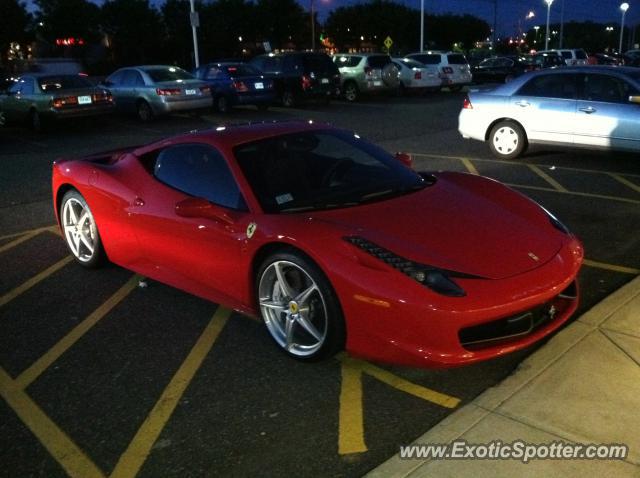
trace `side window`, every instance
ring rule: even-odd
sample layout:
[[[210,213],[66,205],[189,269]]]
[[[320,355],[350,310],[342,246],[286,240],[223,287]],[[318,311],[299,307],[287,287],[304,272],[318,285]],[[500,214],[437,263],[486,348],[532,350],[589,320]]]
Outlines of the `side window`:
[[[628,97],[637,93],[633,87],[624,81],[612,76],[593,74],[584,75],[583,85],[583,89],[581,98],[585,100],[616,103],[624,103],[628,102]]]
[[[139,72],[135,72],[136,77],[135,82],[135,86],[144,86],[145,84],[145,82],[142,76]]]
[[[212,80],[216,79],[220,79],[222,78],[221,71],[218,67],[219,66],[213,66],[209,68],[208,67],[205,78],[208,79]]]
[[[106,80],[112,84],[117,86],[121,84],[122,83],[125,71],[120,70],[116,72],[108,77]]]
[[[123,77],[122,82],[121,81],[122,86],[136,86],[137,84],[139,74],[134,70],[126,70]]]
[[[238,187],[224,158],[217,150],[207,145],[199,144],[186,144],[168,147],[159,154],[154,167],[154,176],[160,181],[173,188],[192,196],[206,199],[211,202],[231,209],[246,210],[247,208]]]
[[[536,76],[531,79],[524,85],[520,89],[517,94],[523,96],[543,97],[565,99],[576,99],[576,84],[575,75],[559,74],[544,75]]]
[[[15,94],[20,93],[21,93],[24,87],[24,78],[20,78],[12,85],[8,88],[8,92]]]
[[[301,70],[300,60],[295,56],[285,56],[283,60],[282,68],[284,72],[289,73],[294,73]]]

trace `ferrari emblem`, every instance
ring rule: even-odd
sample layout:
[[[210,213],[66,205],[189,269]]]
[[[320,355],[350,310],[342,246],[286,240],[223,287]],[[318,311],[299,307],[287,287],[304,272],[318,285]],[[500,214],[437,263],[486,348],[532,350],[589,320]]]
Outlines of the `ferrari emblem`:
[[[530,258],[537,262],[538,260],[539,262],[539,257],[532,252],[529,252],[528,255]]]
[[[248,239],[251,239],[255,232],[257,228],[257,224],[255,222],[251,222],[247,227],[246,231],[246,235]]]
[[[299,307],[297,303],[295,302],[290,302],[289,307],[291,314],[295,314],[299,311]]]
[[[557,312],[557,309],[552,304],[548,311],[549,318],[552,320],[554,319]]]

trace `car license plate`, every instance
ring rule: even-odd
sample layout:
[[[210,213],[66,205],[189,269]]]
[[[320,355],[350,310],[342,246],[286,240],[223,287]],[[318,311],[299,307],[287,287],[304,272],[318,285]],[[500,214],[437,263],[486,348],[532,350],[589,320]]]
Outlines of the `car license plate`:
[[[374,86],[382,86],[382,81],[377,80],[373,82]]]
[[[196,94],[196,90],[194,89],[186,89],[185,92],[186,95],[194,95]]]
[[[257,82],[254,84],[255,88],[256,89],[264,89],[264,84],[261,82]]]
[[[322,84],[327,84],[329,83],[329,79],[325,78],[322,78],[321,81]]]
[[[86,104],[90,104],[92,103],[92,99],[91,96],[78,96],[77,101],[78,99],[78,104],[82,105]]]

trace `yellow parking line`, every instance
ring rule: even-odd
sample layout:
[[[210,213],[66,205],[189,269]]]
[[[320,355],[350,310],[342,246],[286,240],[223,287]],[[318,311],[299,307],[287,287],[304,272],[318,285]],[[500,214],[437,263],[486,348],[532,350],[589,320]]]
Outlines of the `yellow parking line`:
[[[621,183],[634,190],[635,191],[640,193],[640,186],[630,181],[618,174],[612,173],[608,173],[608,175],[616,180]]]
[[[536,165],[528,164],[529,169],[531,170],[548,183],[556,190],[562,192],[567,192],[569,191],[565,188],[553,178]]]
[[[162,431],[183,394],[190,383],[224,327],[231,313],[229,309],[218,307],[210,322],[174,376],[149,414],[124,453],[120,458],[110,478],[135,477],[147,458],[153,445]]]
[[[0,307],[6,304],[31,288],[57,271],[73,260],[73,256],[67,256],[38,274],[29,279],[19,286],[0,297]]]
[[[0,253],[4,252],[20,244],[29,240],[38,235],[41,231],[29,232],[31,233],[24,234],[16,239],[0,247]]]
[[[476,175],[480,175],[477,169],[473,164],[470,159],[462,157],[463,158],[459,158],[469,173]]]
[[[359,453],[367,451],[367,447],[364,440],[364,436],[362,396],[362,373],[360,369],[354,367],[348,362],[343,362],[341,367],[342,371],[342,380],[339,404],[339,436],[338,451],[340,455],[355,453]]]
[[[0,241],[3,240],[15,238],[29,234],[37,234],[45,231],[54,232],[54,229],[58,230],[58,225],[52,225],[23,231],[9,234],[0,237]]]
[[[135,274],[130,280],[126,282],[123,286],[93,312],[28,368],[17,377],[15,381],[20,388],[25,389],[53,363],[87,332],[100,320],[105,316],[131,292],[135,289],[141,277]]]
[[[46,415],[24,391],[17,386],[4,369],[0,368],[0,394],[28,428],[71,477],[86,478],[101,478],[105,476],[102,472],[84,452]]]
[[[636,275],[640,275],[640,269],[633,268],[624,266],[620,266],[601,262],[585,259],[584,258],[583,264],[587,266],[597,268],[618,272],[632,274]]]
[[[541,191],[550,192],[573,195],[590,198],[609,200],[629,203],[634,204],[640,204],[640,200],[638,200],[627,198],[612,196],[571,191],[559,191],[556,189],[551,188],[527,185],[510,183],[504,183],[505,185],[516,188],[528,189]]]

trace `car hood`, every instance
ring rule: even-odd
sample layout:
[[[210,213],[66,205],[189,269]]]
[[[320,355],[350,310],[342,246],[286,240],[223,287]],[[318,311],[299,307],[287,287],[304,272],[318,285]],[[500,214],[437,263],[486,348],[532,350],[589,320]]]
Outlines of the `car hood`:
[[[348,208],[315,212],[312,218],[337,226],[348,235],[360,236],[403,257],[423,264],[491,279],[507,278],[534,269],[548,261],[558,253],[563,243],[561,234],[552,227],[546,214],[532,201],[494,181],[461,174],[448,173],[440,175],[435,184],[417,192],[375,203]]]

